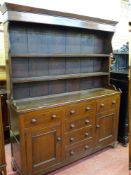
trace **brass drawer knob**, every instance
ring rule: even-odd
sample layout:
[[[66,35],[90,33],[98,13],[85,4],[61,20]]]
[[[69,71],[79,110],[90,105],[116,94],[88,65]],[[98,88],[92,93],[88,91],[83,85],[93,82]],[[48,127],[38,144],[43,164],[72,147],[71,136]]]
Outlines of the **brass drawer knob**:
[[[85,120],[85,124],[89,124],[91,122],[88,120],[89,119]]]
[[[74,142],[76,140],[73,138],[74,137],[70,138],[70,142]]]
[[[112,104],[116,104],[116,101],[114,100],[113,99]]]
[[[103,107],[106,105],[102,104],[99,106]]]
[[[98,124],[97,123],[96,128],[100,128],[100,125]]]
[[[89,135],[88,131],[87,133],[86,131],[85,136],[88,137]]]
[[[84,149],[86,150],[90,147],[88,145],[85,145]]]
[[[57,137],[57,140],[58,142],[62,140],[61,137]]]
[[[72,115],[76,113],[76,111],[75,110],[71,110],[70,113]]]
[[[57,117],[54,113],[51,117],[52,119],[56,119]]]
[[[71,124],[70,127],[71,129],[75,128],[75,124]]]
[[[37,119],[33,118],[31,119],[31,123],[35,124],[36,122],[37,124]]]
[[[70,151],[70,155],[73,156],[75,154],[74,151]]]
[[[86,110],[87,111],[91,110],[91,107],[87,107],[85,108]]]

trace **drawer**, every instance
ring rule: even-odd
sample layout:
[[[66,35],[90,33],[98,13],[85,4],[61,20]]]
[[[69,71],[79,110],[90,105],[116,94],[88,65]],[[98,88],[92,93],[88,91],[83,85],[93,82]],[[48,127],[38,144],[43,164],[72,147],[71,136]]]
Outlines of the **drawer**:
[[[62,110],[52,110],[49,112],[44,112],[44,110],[42,111],[39,112],[39,111],[36,112],[35,110],[34,113],[32,112],[27,115],[24,116],[24,123],[26,126],[27,127],[31,126],[31,127],[36,125],[39,124],[43,123],[48,124],[46,123],[54,122],[52,123],[60,121],[62,118],[63,116],[64,118],[64,111]]]
[[[92,101],[88,102],[90,101],[82,102],[81,110],[83,111],[83,113],[87,114],[91,112],[96,112],[96,101],[94,100],[95,101]]]
[[[93,128],[91,127],[87,127],[80,129],[76,131],[75,131],[65,134],[65,145],[71,145],[75,143],[83,140],[86,139],[88,140],[93,138]]]
[[[85,117],[77,117],[77,119],[73,120],[75,119],[71,120],[66,120],[65,123],[65,131],[68,132],[81,128],[88,126],[92,126],[93,124],[93,122],[95,118],[95,113],[90,113],[86,115],[83,116]]]
[[[96,107],[94,106],[96,106],[94,101],[88,102],[89,101],[85,102],[78,102],[80,103],[70,105],[66,107],[66,109],[65,114],[66,118],[70,119],[68,118],[73,118],[79,115],[84,114],[88,114],[90,112],[95,111]]]
[[[91,153],[93,150],[93,142],[91,141],[85,141],[83,142],[78,145],[73,146],[66,149],[65,154],[66,160],[76,159],[81,156],[83,155],[87,155]]]
[[[106,98],[105,98],[98,101],[97,106],[97,113],[99,113],[109,110],[115,109],[116,105],[116,97],[112,97],[114,96]]]

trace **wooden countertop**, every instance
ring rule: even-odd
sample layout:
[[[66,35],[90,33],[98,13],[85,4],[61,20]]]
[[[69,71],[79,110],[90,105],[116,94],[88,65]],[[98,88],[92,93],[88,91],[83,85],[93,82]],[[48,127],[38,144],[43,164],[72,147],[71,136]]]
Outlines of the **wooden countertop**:
[[[95,88],[97,89],[85,90],[74,92],[66,93],[46,96],[44,97],[39,97],[24,99],[16,100],[12,101],[12,105],[15,109],[17,112],[21,112],[23,113],[29,111],[35,110],[37,109],[50,107],[54,106],[59,106],[70,103],[82,101],[89,99],[93,99],[98,98],[103,96],[114,95],[112,94],[117,94],[121,93],[119,91],[103,88]]]

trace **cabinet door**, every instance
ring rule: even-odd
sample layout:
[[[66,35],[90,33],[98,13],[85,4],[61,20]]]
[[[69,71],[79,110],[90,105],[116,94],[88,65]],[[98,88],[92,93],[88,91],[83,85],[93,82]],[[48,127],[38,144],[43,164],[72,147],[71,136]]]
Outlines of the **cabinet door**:
[[[96,126],[97,144],[97,147],[107,146],[105,145],[112,143],[114,141],[116,132],[115,130],[117,127],[117,118],[115,112],[109,113],[107,112],[103,114],[99,114],[97,117]]]
[[[61,161],[62,148],[61,137],[61,130],[60,123],[56,124],[55,122],[55,125],[49,126],[45,128],[41,126],[36,127],[32,128],[25,129],[26,135],[26,146],[28,170],[29,171],[28,174],[36,174],[40,172],[44,172],[44,169],[49,168],[49,167],[54,165]]]

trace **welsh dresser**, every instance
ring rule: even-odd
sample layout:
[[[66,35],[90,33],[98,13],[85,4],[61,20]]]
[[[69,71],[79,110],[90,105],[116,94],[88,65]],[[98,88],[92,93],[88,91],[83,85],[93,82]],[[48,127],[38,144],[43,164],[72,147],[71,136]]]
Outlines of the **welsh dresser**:
[[[79,15],[41,9],[7,3],[0,8],[4,16],[4,26],[6,49],[8,105],[10,112],[11,128],[12,166],[22,175],[42,175],[61,167],[104,148],[110,145],[115,147],[117,142],[118,118],[119,114],[120,92],[116,89],[111,87],[109,83],[110,77],[109,69],[110,65],[110,54],[112,51],[111,41],[115,28],[117,22],[105,20]]]

